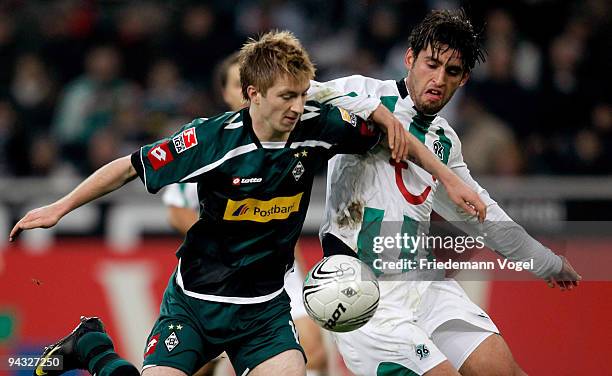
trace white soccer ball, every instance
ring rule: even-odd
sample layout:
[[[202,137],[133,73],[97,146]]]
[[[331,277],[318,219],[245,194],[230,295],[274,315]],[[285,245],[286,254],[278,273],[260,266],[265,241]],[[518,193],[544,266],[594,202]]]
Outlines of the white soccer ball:
[[[380,295],[378,283],[373,272],[366,264],[354,257],[343,255],[335,255],[329,257],[325,257],[308,272],[303,287],[303,298],[305,307],[308,314],[317,324],[326,329],[336,332],[346,332],[354,330],[366,324],[374,314],[378,306]]]

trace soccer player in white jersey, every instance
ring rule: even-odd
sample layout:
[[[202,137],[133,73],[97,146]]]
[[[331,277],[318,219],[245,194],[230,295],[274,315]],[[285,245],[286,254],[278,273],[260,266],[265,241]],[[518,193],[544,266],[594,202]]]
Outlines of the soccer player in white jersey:
[[[410,74],[400,81],[383,81],[360,76],[352,76],[313,86],[324,97],[335,91],[369,96],[380,99],[408,129],[481,196],[488,208],[485,224],[480,224],[470,215],[456,210],[443,187],[429,174],[412,162],[395,163],[383,148],[374,149],[365,156],[339,155],[330,160],[328,170],[326,213],[321,229],[321,236],[325,255],[344,253],[355,255],[370,263],[375,256],[368,240],[395,225],[394,233],[409,232],[413,235],[427,233],[432,209],[470,234],[486,234],[485,244],[509,259],[519,261],[533,260],[535,275],[548,281],[550,287],[559,286],[562,290],[575,288],[581,278],[565,258],[558,256],[528,235],[524,229],[513,221],[472,177],[462,157],[460,140],[445,119],[437,115],[458,88],[464,86],[475,63],[485,60],[479,39],[464,11],[432,11],[412,32],[404,63]],[[468,298],[460,286],[453,280],[428,276],[402,278],[386,273],[380,275],[381,300],[377,312],[368,324],[355,332],[333,334],[348,368],[357,375],[519,375],[524,373],[514,360],[508,347],[488,315]],[[354,111],[349,97],[343,96],[330,101]],[[397,259],[407,257],[396,249],[380,255]],[[427,249],[419,248],[415,257],[426,257]]]
[[[322,374],[327,369],[327,355],[323,341],[321,330],[307,315],[301,295],[302,291],[303,277],[300,267],[299,258],[296,258],[296,265],[293,272],[289,273],[285,281],[285,289],[291,300],[291,315],[299,334],[300,342],[308,358],[307,369],[307,376],[316,376]],[[183,237],[192,225],[197,222],[199,215],[199,202],[196,183],[178,183],[169,186],[165,189],[162,199],[168,210],[168,219],[170,223]],[[219,86],[221,96],[231,111],[237,111],[248,105],[242,94],[242,89],[240,81],[238,53],[234,53],[223,60],[216,71],[216,82]],[[198,376],[212,374],[215,368],[215,361],[208,364],[198,371]]]

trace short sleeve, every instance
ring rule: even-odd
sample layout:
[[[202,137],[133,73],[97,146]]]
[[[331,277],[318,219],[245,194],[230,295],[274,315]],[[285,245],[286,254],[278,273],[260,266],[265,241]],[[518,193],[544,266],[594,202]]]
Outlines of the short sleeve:
[[[203,130],[204,119],[197,119],[184,126],[177,132],[169,137],[144,146],[132,154],[131,159],[132,164],[149,192],[156,193],[163,187],[170,184],[180,182],[207,162],[206,143],[211,142],[204,137]]]

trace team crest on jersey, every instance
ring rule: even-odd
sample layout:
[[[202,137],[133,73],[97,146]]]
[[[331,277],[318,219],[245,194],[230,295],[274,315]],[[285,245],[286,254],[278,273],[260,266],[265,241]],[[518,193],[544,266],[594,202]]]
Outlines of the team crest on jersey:
[[[180,342],[175,332],[172,332],[166,339],[164,342],[168,351],[169,352],[170,352],[180,344]]]
[[[196,132],[194,127],[185,130],[178,135],[173,138],[173,142],[175,149],[177,153],[181,153],[190,148],[198,144]]]
[[[152,336],[147,344],[144,356],[145,358],[150,355],[154,352],[159,341],[160,334],[159,333]]]
[[[296,181],[298,181],[305,171],[305,169],[301,161],[298,161],[292,172],[292,174],[294,177]]]
[[[415,350],[416,354],[419,358],[419,360],[421,360],[428,357],[430,354],[430,352],[425,344],[420,344],[416,346]]]
[[[444,160],[444,146],[439,140],[435,140],[433,143],[433,145],[434,153],[442,160]]]
[[[173,160],[173,156],[168,145],[168,142],[164,142],[149,150],[147,157],[152,166],[154,170],[157,170],[171,162]]]

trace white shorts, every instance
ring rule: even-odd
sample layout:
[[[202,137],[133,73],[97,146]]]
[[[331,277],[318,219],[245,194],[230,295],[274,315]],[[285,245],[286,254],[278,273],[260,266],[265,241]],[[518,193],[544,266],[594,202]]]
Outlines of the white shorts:
[[[302,293],[304,278],[298,266],[296,264],[293,271],[286,276],[285,281],[285,290],[289,296],[291,301],[291,315],[294,321],[308,315],[304,307]]]
[[[498,333],[498,329],[485,312],[470,300],[455,280],[427,282],[381,282],[381,299],[378,310],[368,324],[356,331],[345,333],[333,333],[333,337],[336,342],[348,368],[356,375],[365,375],[396,374],[410,370],[420,376],[447,359],[457,370],[481,342],[493,333]]]

